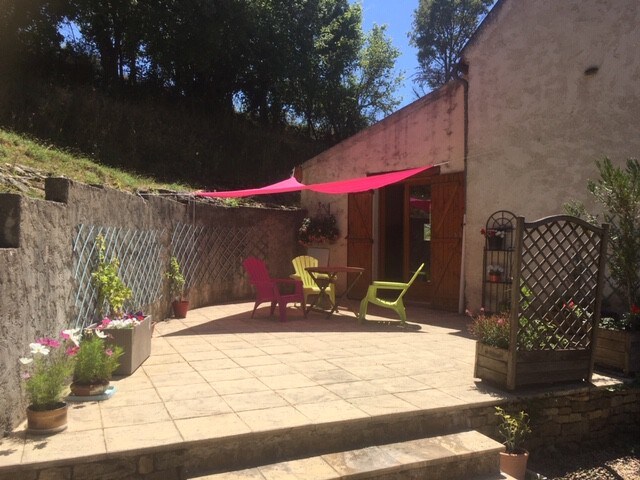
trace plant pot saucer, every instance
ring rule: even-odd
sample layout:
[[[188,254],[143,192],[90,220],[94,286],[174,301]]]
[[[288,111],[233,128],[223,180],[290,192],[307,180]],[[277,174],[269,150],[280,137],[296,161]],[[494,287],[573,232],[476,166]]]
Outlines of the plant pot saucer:
[[[103,394],[95,395],[90,395],[84,396],[70,395],[66,397],[66,401],[77,403],[82,402],[99,401],[103,401],[108,399],[112,397],[115,393],[117,389],[115,385],[109,385]]]

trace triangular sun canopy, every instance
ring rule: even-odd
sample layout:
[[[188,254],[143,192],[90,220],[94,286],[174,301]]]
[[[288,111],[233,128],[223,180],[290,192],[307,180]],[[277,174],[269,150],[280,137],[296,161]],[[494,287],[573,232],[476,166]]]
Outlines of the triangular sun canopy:
[[[293,177],[277,183],[260,188],[229,191],[199,192],[195,192],[195,195],[205,197],[228,198],[234,198],[258,195],[282,193],[306,190],[314,191],[319,193],[332,194],[357,193],[380,188],[395,183],[432,168],[432,166],[428,166],[387,173],[331,182],[308,185],[303,184],[299,182]]]

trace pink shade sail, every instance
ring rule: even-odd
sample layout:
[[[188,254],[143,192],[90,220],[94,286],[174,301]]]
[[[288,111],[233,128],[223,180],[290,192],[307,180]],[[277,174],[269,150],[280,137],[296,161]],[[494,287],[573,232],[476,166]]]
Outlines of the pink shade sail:
[[[362,192],[379,188],[398,182],[431,168],[430,166],[394,172],[332,182],[318,184],[308,185],[307,189],[316,192],[330,194],[355,193]]]
[[[374,175],[363,177],[317,184],[305,185],[299,182],[293,177],[277,183],[260,188],[230,191],[212,192],[195,192],[195,195],[205,197],[228,198],[234,198],[258,195],[282,193],[305,190],[328,194],[338,194],[362,192],[379,188],[395,183],[432,168],[432,166],[427,166],[394,172]]]
[[[297,181],[293,176],[283,181],[274,184],[259,188],[242,190],[214,192],[196,192],[195,195],[205,197],[228,198],[244,197],[248,196],[270,194],[282,193],[298,191],[305,189],[306,186]]]

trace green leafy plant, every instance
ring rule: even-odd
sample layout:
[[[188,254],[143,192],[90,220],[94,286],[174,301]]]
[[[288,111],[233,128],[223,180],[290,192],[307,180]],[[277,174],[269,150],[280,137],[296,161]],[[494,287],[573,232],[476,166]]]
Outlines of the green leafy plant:
[[[633,315],[632,307],[640,304],[640,163],[635,159],[627,159],[626,168],[614,167],[610,159],[605,158],[596,162],[600,177],[597,181],[589,180],[587,188],[604,210],[604,221],[610,225],[608,263],[614,287],[624,300],[627,308],[627,316]],[[581,202],[571,202],[565,205],[565,209],[569,214],[581,217],[594,224],[598,224],[598,216],[589,213]]]
[[[524,450],[522,445],[527,435],[531,433],[529,416],[524,410],[514,414],[507,413],[502,407],[495,407],[495,413],[500,419],[498,426],[498,433],[503,439],[503,443],[506,447],[507,453],[522,453]]]
[[[333,243],[339,238],[340,232],[337,226],[337,221],[335,216],[329,212],[329,208],[321,204],[319,207],[319,213],[312,217],[304,218],[301,226],[298,231],[298,242],[303,245],[326,243]]]
[[[98,254],[98,263],[95,271],[91,274],[94,285],[97,289],[97,304],[99,316],[109,315],[120,316],[123,310],[124,303],[132,297],[132,292],[118,276],[119,263],[118,259],[114,257],[108,262],[106,258],[106,246],[104,237],[101,235],[96,236],[96,242]],[[106,312],[104,307],[105,303],[108,305]]]
[[[510,331],[510,315],[507,311],[491,315],[485,313],[484,309],[480,309],[479,314],[473,315],[469,309],[465,312],[474,320],[469,326],[470,333],[476,337],[480,342],[490,346],[504,349],[508,349],[509,345]]]
[[[75,363],[73,375],[73,381],[80,384],[87,385],[107,382],[111,379],[113,372],[119,367],[119,359],[123,353],[122,347],[116,346],[108,346],[105,342],[106,335],[100,330],[86,329],[81,340],[75,356]]]
[[[74,369],[74,359],[75,347],[70,344],[71,341],[77,341],[73,336],[73,331],[63,331],[60,336],[60,340],[49,337],[40,338],[33,343],[29,344],[31,356],[19,358],[22,366],[21,376],[25,382],[25,389],[30,401],[30,409],[38,411],[50,410],[60,406],[65,389],[69,383]]]
[[[176,300],[182,300],[184,297],[184,292],[186,280],[181,271],[180,265],[176,257],[174,255],[170,260],[169,268],[164,275],[169,281],[170,295]]]

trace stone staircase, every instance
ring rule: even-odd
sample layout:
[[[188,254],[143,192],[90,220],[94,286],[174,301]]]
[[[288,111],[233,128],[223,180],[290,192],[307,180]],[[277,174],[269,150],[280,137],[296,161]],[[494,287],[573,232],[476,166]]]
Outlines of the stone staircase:
[[[375,479],[396,480],[404,479],[491,480],[506,480],[511,478],[499,472],[499,452],[505,448],[495,441],[475,431],[463,432],[362,448],[261,465],[250,468],[220,473],[201,471],[186,472],[186,478],[194,480],[301,480]]]

